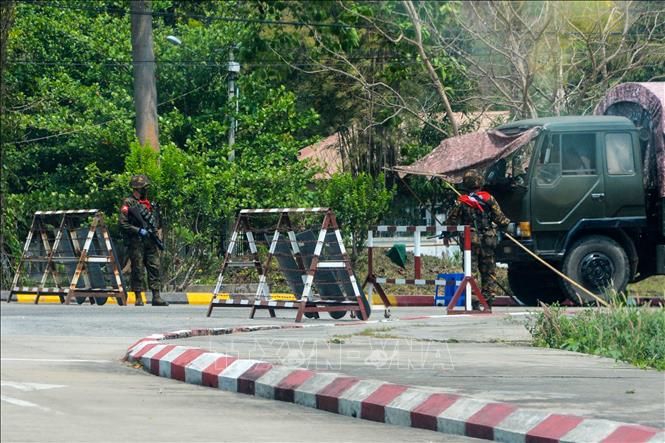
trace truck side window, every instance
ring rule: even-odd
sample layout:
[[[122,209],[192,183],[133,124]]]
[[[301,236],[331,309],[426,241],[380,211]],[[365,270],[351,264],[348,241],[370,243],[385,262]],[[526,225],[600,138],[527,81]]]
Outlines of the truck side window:
[[[536,174],[536,180],[538,185],[548,185],[554,183],[561,174],[560,138],[560,134],[555,134],[548,137],[541,148],[538,160]]]
[[[596,149],[595,134],[578,134],[561,134],[562,160],[562,175],[594,175],[597,173],[596,164]]]
[[[625,133],[608,133],[605,137],[606,154],[607,162],[607,172],[611,175],[631,175],[635,173],[631,134]]]

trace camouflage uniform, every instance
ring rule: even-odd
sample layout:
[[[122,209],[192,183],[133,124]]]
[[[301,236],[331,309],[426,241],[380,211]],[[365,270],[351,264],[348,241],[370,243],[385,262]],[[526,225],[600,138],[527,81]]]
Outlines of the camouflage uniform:
[[[129,209],[137,205],[145,206],[146,220],[156,230],[161,228],[161,222],[158,210],[154,201],[139,198],[135,195],[123,199],[119,216],[119,226],[125,237],[131,262],[131,289],[137,296],[137,306],[142,304],[138,295],[145,290],[145,276],[144,267],[147,271],[148,277],[148,286],[153,294],[153,305],[167,305],[161,298],[159,293],[161,285],[160,270],[160,259],[158,247],[148,236],[141,236],[139,232],[141,228],[132,222],[134,218],[129,214]],[[132,178],[132,187],[137,192],[149,185],[147,177],[139,175]]]
[[[480,192],[483,182],[482,178],[476,171],[469,171],[464,176],[464,186],[471,194],[460,196],[456,205],[451,211],[447,219],[447,225],[470,225],[472,229],[471,236],[472,260],[474,273],[479,271],[481,282],[481,291],[490,305],[496,294],[496,274],[495,251],[498,243],[497,236],[497,230],[494,225],[504,228],[511,222],[502,212],[497,201],[492,196],[485,192]]]

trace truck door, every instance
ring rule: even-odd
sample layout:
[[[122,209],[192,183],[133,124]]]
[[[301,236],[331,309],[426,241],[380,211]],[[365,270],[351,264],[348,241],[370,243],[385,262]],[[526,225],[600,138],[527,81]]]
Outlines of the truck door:
[[[636,134],[626,131],[621,132],[608,132],[604,134],[605,150],[604,160],[605,174],[604,180],[605,186],[605,216],[611,218],[618,217],[645,216],[644,203],[644,195],[639,157],[639,146]]]
[[[559,250],[564,235],[580,218],[599,218],[605,216],[603,176],[598,167],[601,162],[599,158],[599,136],[594,132],[565,132],[548,134],[541,144],[535,164],[535,172],[532,177],[531,196],[532,230],[537,233],[537,248],[541,250]]]

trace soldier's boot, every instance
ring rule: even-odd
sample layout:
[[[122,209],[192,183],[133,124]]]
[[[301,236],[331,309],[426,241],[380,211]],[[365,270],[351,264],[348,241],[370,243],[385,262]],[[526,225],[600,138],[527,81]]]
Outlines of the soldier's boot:
[[[159,290],[152,290],[152,305],[155,306],[167,306],[170,304],[161,298]]]
[[[142,298],[142,294],[140,290],[136,290],[134,291],[133,291],[135,295],[135,306],[144,306],[144,304]]]
[[[492,307],[494,298],[495,297],[493,293],[483,293],[483,295],[487,303],[488,307],[482,306],[481,307],[479,303],[479,308],[482,307],[482,310],[490,312],[492,311]]]

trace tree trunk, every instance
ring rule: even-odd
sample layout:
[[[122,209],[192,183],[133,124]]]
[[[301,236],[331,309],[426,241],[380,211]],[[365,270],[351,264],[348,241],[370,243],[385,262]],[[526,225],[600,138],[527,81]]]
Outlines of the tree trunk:
[[[416,38],[417,48],[432,82],[438,94],[442,101],[452,129],[454,136],[458,136],[459,132],[458,125],[454,115],[444,87],[429,58],[425,50],[422,40],[422,28],[418,14],[411,0],[405,0],[404,3],[415,30]]]
[[[155,76],[156,67],[153,49],[151,0],[131,0],[131,37],[132,49],[134,97],[136,113],[136,133],[141,145],[150,145],[154,151],[159,151],[157,108],[157,98]]]

